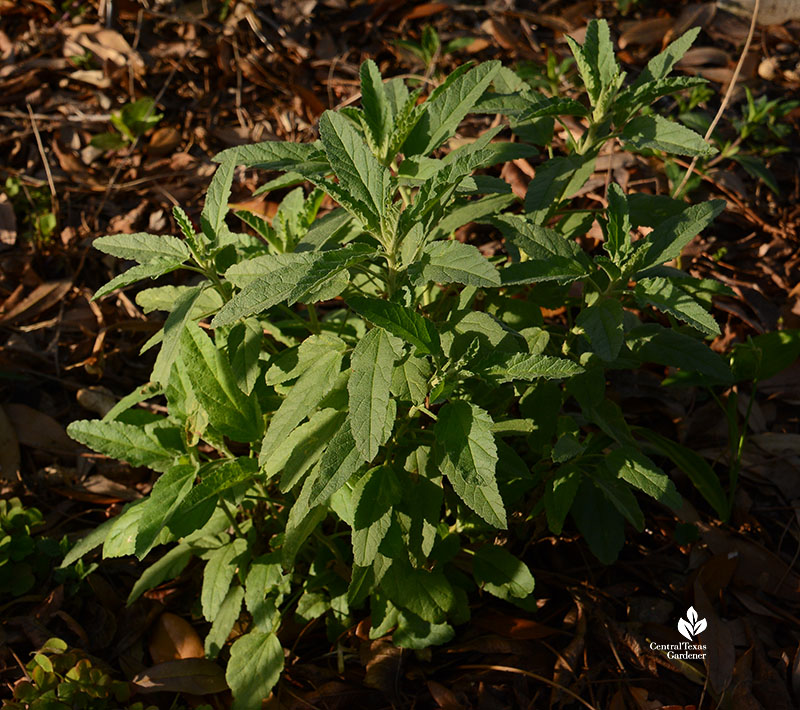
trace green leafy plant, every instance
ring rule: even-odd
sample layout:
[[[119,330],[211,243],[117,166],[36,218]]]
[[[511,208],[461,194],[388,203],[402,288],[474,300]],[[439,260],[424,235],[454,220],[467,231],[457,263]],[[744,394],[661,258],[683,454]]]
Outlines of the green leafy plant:
[[[69,543],[65,537],[59,542],[51,538],[34,536],[34,530],[44,522],[39,509],[24,506],[18,497],[0,500],[0,601],[20,597],[33,589],[35,585],[48,579],[52,573],[57,584],[66,583],[70,592],[74,591],[77,584],[97,566],[92,564],[86,568],[80,559],[72,566],[52,571],[53,565],[69,551]]]
[[[7,177],[4,186],[4,190],[14,210],[18,225],[18,232],[23,238],[42,243],[47,242],[53,235],[57,226],[57,220],[53,208],[52,196],[46,184],[35,181],[22,179],[18,177]]]
[[[534,578],[526,564],[507,549],[532,536],[539,520],[558,536],[570,517],[601,562],[613,562],[624,543],[626,523],[643,530],[639,493],[673,509],[681,505],[681,495],[653,458],[681,463],[692,452],[631,425],[606,389],[610,376],[644,366],[692,371],[717,384],[731,381],[729,365],[702,342],[719,331],[707,308],[720,286],[665,265],[723,209],[720,200],[692,206],[666,197],[630,194],[611,183],[606,210],[575,209],[571,199],[589,179],[601,147],[614,137],[641,150],[696,155],[710,152],[700,135],[644,110],[655,98],[701,81],[667,76],[697,32],[682,37],[650,62],[642,75],[627,88],[612,51],[607,24],[592,22],[583,45],[571,44],[589,103],[538,95],[518,75],[494,62],[458,68],[423,101],[398,78],[384,81],[371,60],[361,66],[362,107],[322,114],[316,143],[269,142],[223,150],[196,230],[180,207],[173,212],[182,236],[116,235],[96,239],[97,249],[137,263],[97,291],[96,296],[183,268],[194,279],[184,285],[147,288],[136,295],[143,309],[168,311],[164,327],[145,347],[160,345],[150,382],[125,397],[103,419],[72,422],[69,435],[97,451],[159,472],[152,494],[96,528],[68,554],[65,565],[102,544],[103,556],[145,555],[167,546],[134,586],[129,600],[181,572],[193,556],[205,561],[200,606],[209,626],[206,655],[229,654],[226,676],[238,708],[257,708],[279,678],[285,657],[276,633],[286,614],[305,621],[324,615],[332,639],[352,623],[359,610],[368,605],[373,639],[389,633],[399,646],[416,649],[448,641],[470,615],[469,596],[481,591],[533,611]],[[513,133],[534,144],[548,144],[554,123],[567,114],[586,121],[585,134],[569,138],[568,153],[541,163],[520,206],[506,183],[480,171],[508,160],[534,157],[535,146],[498,140],[500,125],[443,152],[469,112],[506,113]],[[236,214],[255,234],[235,233],[225,219],[236,166],[281,172],[258,191],[290,188],[271,224],[252,212]],[[503,235],[504,249],[491,254],[453,238],[456,229],[476,221]],[[727,515],[727,498],[713,469],[695,468],[688,477],[720,515]],[[605,236],[602,251],[587,254],[576,241],[596,219]],[[156,415],[135,405],[154,397],[166,402],[167,416]],[[229,632],[240,617],[248,630],[226,649]],[[563,309],[564,319],[545,322],[541,309]],[[339,205],[320,217],[324,195]]]
[[[91,139],[91,143],[94,147],[104,150],[115,150],[134,143],[135,140],[146,133],[157,125],[164,116],[159,113],[154,113],[155,101],[149,97],[145,97],[136,101],[126,104],[119,110],[112,113],[110,119],[112,125],[118,132],[108,132],[97,135]]]
[[[800,101],[783,99],[770,100],[764,95],[756,99],[749,88],[745,87],[746,100],[739,116],[733,118],[728,131],[714,130],[709,141],[718,150],[715,156],[704,156],[698,162],[698,170],[702,173],[729,159],[738,164],[753,178],[763,183],[775,194],[780,194],[777,182],[767,163],[768,158],[789,151],[786,140],[792,128],[781,119],[800,105]],[[687,97],[676,97],[679,109],[678,119],[684,124],[705,134],[713,119],[705,110],[698,110],[713,94],[705,87],[694,87]],[[681,167],[667,161],[667,175],[674,184],[678,184],[683,176]],[[681,195],[687,195],[700,184],[702,177],[693,176],[682,191]]]
[[[458,52],[474,42],[474,37],[459,37],[454,39],[442,46],[439,34],[431,25],[424,25],[419,42],[407,39],[401,39],[395,40],[395,46],[407,52],[425,66],[426,73],[431,70],[439,58]]]
[[[110,710],[120,708],[122,703],[127,703],[130,697],[130,690],[127,683],[115,680],[92,659],[80,650],[75,649],[69,650],[65,642],[57,638],[50,638],[26,666],[26,678],[16,683],[13,689],[13,699],[3,701],[2,710]],[[139,702],[125,705],[126,710],[156,710],[155,706],[146,706]]]

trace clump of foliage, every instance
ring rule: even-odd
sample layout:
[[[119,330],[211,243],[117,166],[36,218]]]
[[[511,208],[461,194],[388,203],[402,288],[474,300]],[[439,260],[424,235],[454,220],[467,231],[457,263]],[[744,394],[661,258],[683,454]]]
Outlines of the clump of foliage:
[[[460,67],[423,101],[398,78],[384,81],[371,60],[361,66],[362,107],[322,114],[319,141],[307,144],[269,142],[221,152],[197,230],[180,207],[173,212],[183,238],[139,234],[102,237],[94,245],[108,254],[138,262],[100,289],[94,297],[184,268],[194,276],[188,285],[148,287],[136,296],[143,309],[168,311],[164,327],[145,347],[160,346],[150,382],[126,397],[102,419],[73,422],[69,434],[97,451],[161,473],[150,495],[92,531],[66,558],[65,565],[101,544],[104,557],[159,554],[133,588],[130,599],[179,574],[193,557],[206,561],[200,603],[210,626],[205,645],[209,658],[229,654],[226,676],[238,708],[258,708],[282,673],[284,653],[276,632],[287,614],[307,620],[324,615],[333,639],[368,606],[373,639],[391,633],[396,645],[416,649],[446,642],[470,616],[469,599],[480,591],[533,611],[534,576],[511,549],[548,527],[553,534],[574,523],[601,562],[613,562],[624,544],[626,525],[644,529],[641,493],[670,508],[681,506],[682,496],[654,459],[677,461],[720,516],[728,516],[729,499],[709,464],[679,445],[647,430],[634,429],[607,390],[609,376],[649,364],[694,373],[711,383],[731,382],[730,366],[702,341],[719,331],[707,308],[719,286],[666,265],[722,211],[720,200],[695,205],[609,186],[607,210],[576,210],[571,200],[592,175],[600,149],[613,137],[638,150],[697,156],[712,152],[699,135],[646,109],[657,97],[700,83],[700,79],[667,76],[697,32],[674,41],[627,87],[604,22],[592,22],[583,45],[571,44],[588,101],[543,96],[498,62]],[[227,222],[229,195],[237,165],[282,173],[259,191],[291,187],[271,223],[245,210],[236,214],[256,235],[234,232]],[[569,137],[568,153],[541,163],[521,205],[505,182],[480,171],[508,160],[533,156],[567,115],[586,121],[586,133]],[[442,150],[469,112],[504,113],[522,143],[497,140],[501,125],[447,153]],[[452,238],[456,229],[481,221],[504,236],[504,251],[491,254]],[[596,219],[604,229],[603,250],[589,255],[576,241]],[[135,407],[156,397],[166,402],[166,417]],[[564,310],[563,322],[544,322],[542,308]],[[229,632],[240,619],[247,630],[226,650]],[[319,217],[325,194],[340,206]]]
[[[80,559],[69,567],[53,570],[54,565],[68,552],[70,545],[66,538],[59,541],[46,537],[34,536],[35,529],[43,523],[43,516],[37,508],[24,506],[18,497],[0,500],[0,600],[19,597],[32,590],[37,583],[41,583],[52,575],[57,583],[66,583],[69,591],[73,591],[78,582],[95,568],[94,564],[86,568]]]
[[[18,232],[22,238],[44,243],[50,240],[56,229],[57,225],[56,215],[53,211],[52,197],[46,184],[34,186],[24,183],[19,177],[7,177],[3,189],[14,211],[18,226]]]
[[[699,171],[704,172],[728,159],[736,162],[753,178],[763,182],[775,195],[779,194],[779,188],[774,175],[767,165],[767,159],[790,150],[787,141],[791,128],[783,119],[800,105],[800,101],[792,99],[768,99],[767,95],[755,98],[749,88],[745,87],[746,102],[742,107],[739,115],[732,118],[728,137],[718,129],[711,134],[710,141],[718,150],[717,156],[704,156],[698,162]],[[714,94],[707,86],[696,86],[686,97],[676,96],[679,112],[678,119],[686,125],[705,134],[712,122],[712,116],[699,108]],[[681,168],[669,160],[666,165],[668,177],[676,184],[680,183]],[[699,185],[702,179],[698,174],[691,178],[682,192],[686,194]]]
[[[156,126],[163,117],[163,114],[155,113],[155,100],[149,97],[143,98],[126,104],[120,109],[112,113],[110,119],[112,125],[117,131],[111,131],[94,136],[91,141],[91,145],[102,150],[115,150],[132,144],[140,137]]]
[[[130,691],[128,683],[115,680],[82,651],[69,648],[62,639],[50,638],[26,666],[27,677],[14,685],[12,700],[3,700],[2,710],[116,710],[124,706],[128,710],[157,710],[155,706],[146,706],[140,702],[128,705]]]

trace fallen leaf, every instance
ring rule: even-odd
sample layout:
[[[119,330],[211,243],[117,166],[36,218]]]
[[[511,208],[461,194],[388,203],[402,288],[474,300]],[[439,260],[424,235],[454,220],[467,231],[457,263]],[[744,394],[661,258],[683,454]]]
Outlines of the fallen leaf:
[[[689,49],[677,64],[678,68],[687,67],[714,66],[726,67],[731,60],[729,53],[716,47],[699,46]]]
[[[449,9],[449,4],[441,2],[433,3],[423,3],[413,8],[403,16],[403,20],[405,21],[427,17],[438,14]]]
[[[622,49],[630,45],[661,45],[667,33],[671,28],[673,24],[673,19],[668,16],[642,20],[634,23],[625,30],[619,38],[618,43],[619,48]]]
[[[186,620],[170,612],[165,612],[158,619],[152,629],[149,646],[150,655],[154,663],[159,664],[180,659],[195,658],[203,658],[205,654],[203,643],[195,630]]]
[[[699,639],[706,647],[706,657],[705,661],[708,672],[708,678],[711,686],[719,695],[730,686],[733,675],[736,656],[731,631],[727,623],[717,615],[699,580],[697,578],[693,586],[694,594],[694,605],[700,618],[706,618],[708,627],[700,634]]]
[[[147,150],[151,155],[158,156],[163,156],[171,153],[181,144],[181,133],[172,127],[167,126],[158,128],[155,130],[150,138]]]
[[[0,478],[7,480],[17,481],[21,464],[19,445],[16,432],[2,406],[0,406]]]
[[[402,649],[396,646],[386,639],[379,639],[361,645],[361,659],[366,669],[364,680],[364,685],[371,688],[379,689],[391,699],[398,696],[398,683],[401,676],[403,653]]]
[[[543,638],[558,633],[557,629],[545,625],[529,619],[515,617],[499,613],[489,612],[473,618],[473,626],[509,638],[517,640],[529,640]]]
[[[204,695],[222,692],[228,689],[223,669],[212,661],[202,658],[188,658],[157,664],[141,672],[133,678],[132,682],[141,693],[169,692],[184,693],[195,695]]]
[[[71,288],[71,281],[62,280],[43,283],[35,288],[31,293],[0,317],[0,323],[8,324],[19,321],[27,321],[61,301]]]
[[[73,453],[78,445],[68,437],[63,427],[52,417],[24,404],[9,404],[4,406],[7,414],[13,424],[20,444],[53,453]]]
[[[79,404],[86,409],[95,413],[103,417],[116,405],[117,399],[107,388],[98,386],[94,386],[86,388],[82,388],[77,391],[76,398]]]
[[[16,243],[17,235],[17,228],[16,217],[13,209],[6,194],[4,192],[0,194],[0,245],[12,246]]]
[[[427,681],[427,687],[437,705],[440,710],[463,710],[464,706],[459,702],[455,694],[450,690],[441,684],[434,681]]]

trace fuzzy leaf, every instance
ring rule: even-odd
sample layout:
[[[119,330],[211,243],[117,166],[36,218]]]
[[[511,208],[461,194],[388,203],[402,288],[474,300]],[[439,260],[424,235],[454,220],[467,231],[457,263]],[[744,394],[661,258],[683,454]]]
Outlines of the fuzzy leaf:
[[[390,198],[390,173],[375,158],[349,120],[342,115],[331,111],[325,111],[320,120],[320,136],[330,163],[339,180],[340,186],[361,203],[367,206],[374,226],[379,226],[384,215]]]
[[[260,461],[265,463],[291,433],[294,428],[304,420],[331,390],[341,369],[344,347],[340,349],[331,349],[320,352],[318,358],[300,376],[272,418],[261,446]]]
[[[247,540],[238,538],[217,548],[210,553],[203,575],[203,580],[201,592],[201,604],[204,617],[211,622],[215,619],[228,593],[241,557],[247,550]]]
[[[381,327],[375,327],[367,332],[365,336],[358,342],[351,356],[351,374],[348,384],[351,429],[356,446],[365,461],[370,462],[375,458],[391,431],[388,420],[394,417],[394,403],[390,397],[390,390],[394,363],[399,354],[399,343],[391,341],[397,340]]]
[[[337,433],[333,436],[318,465],[317,472],[311,483],[307,507],[312,508],[319,504],[324,502],[340,488],[362,465],[363,459],[355,444],[349,420],[345,420]]]
[[[605,458],[605,464],[613,474],[667,506],[675,510],[681,507],[683,501],[671,480],[645,455],[635,449],[628,447],[623,447],[611,451]]]
[[[70,437],[96,451],[112,458],[126,461],[132,465],[152,467],[156,470],[165,470],[176,457],[176,452],[166,448],[152,432],[136,425],[115,421],[79,420],[71,423],[67,428],[67,432]]]
[[[377,66],[373,60],[369,59],[362,63],[360,70],[362,97],[361,101],[364,113],[364,117],[371,133],[374,144],[382,153],[387,147],[390,133],[392,126],[392,118],[388,99],[384,88],[383,81]]]
[[[306,166],[310,164],[321,164],[323,168],[327,166],[327,162],[322,147],[318,142],[312,143],[298,143],[275,141],[267,141],[259,143],[233,147],[222,151],[214,157],[214,161],[220,163],[229,162],[234,164],[260,168],[266,170],[291,170],[301,165]]]
[[[506,528],[506,512],[497,487],[495,472],[498,456],[492,428],[492,420],[488,413],[479,407],[462,400],[456,400],[445,405],[439,412],[435,428],[437,458],[439,466],[461,499],[473,510],[491,525],[502,529]]]
[[[718,152],[697,133],[682,125],[654,114],[647,116],[639,116],[630,121],[623,129],[621,137],[626,144],[635,149],[647,149],[661,150],[671,154],[689,156],[707,156]]]
[[[184,329],[181,336],[182,356],[190,376],[192,389],[199,403],[207,413],[211,424],[218,431],[236,441],[251,442],[257,439],[262,430],[262,418],[257,398],[246,396],[237,385],[235,377],[223,352],[217,349],[210,339],[197,325],[189,324]]]
[[[712,200],[688,207],[679,213],[658,223],[651,233],[647,236],[646,241],[642,247],[643,255],[641,265],[637,264],[639,273],[650,266],[662,264],[679,256],[682,250],[692,239],[713,222],[725,207],[725,200]]]
[[[454,134],[459,125],[490,84],[500,67],[500,61],[491,61],[480,64],[468,71],[459,73],[434,92],[425,103],[425,112],[403,145],[403,152],[407,155],[426,155],[440,146]]]
[[[265,633],[252,630],[236,640],[231,647],[231,656],[227,666],[225,678],[233,693],[234,698],[232,710],[253,710],[260,707],[264,699],[268,698],[273,688],[277,683],[284,666],[284,652],[276,633]]]
[[[183,261],[189,258],[190,254],[189,250],[183,242],[174,237],[166,235],[159,236],[145,233],[136,233],[132,234],[119,234],[106,236],[95,239],[92,246],[105,253],[122,259],[133,260],[141,264],[147,263],[159,258]]]
[[[205,639],[205,654],[207,658],[216,659],[230,634],[240,614],[244,590],[239,584],[231,587],[222,604]]]
[[[667,46],[664,50],[649,61],[645,68],[634,83],[632,88],[638,88],[649,82],[663,80],[672,70],[674,66],[685,54],[694,42],[700,31],[700,27],[695,27],[686,32]]]
[[[167,384],[172,366],[179,354],[181,335],[186,325],[190,321],[194,308],[204,291],[203,286],[197,286],[181,292],[173,303],[173,307],[164,325],[162,343],[161,348],[155,362],[151,378],[155,382],[160,383],[163,387]]]
[[[153,487],[150,495],[142,507],[143,511],[139,523],[136,537],[135,554],[141,561],[155,544],[163,528],[168,522],[192,488],[198,470],[194,464],[179,464],[172,467],[159,478]]]
[[[419,354],[429,354],[438,353],[441,348],[439,334],[433,322],[409,308],[393,302],[384,300],[357,296],[348,298],[348,304],[360,315],[374,324],[415,346]]]
[[[576,324],[583,329],[593,349],[601,359],[607,362],[612,362],[617,357],[624,341],[623,321],[624,311],[619,301],[612,299],[605,299],[581,311],[576,320]]]
[[[354,244],[341,249],[319,252],[308,252],[280,255],[286,258],[280,260],[280,264],[266,274],[256,278],[249,283],[221,309],[212,322],[214,328],[230,324],[241,318],[262,312],[282,302],[286,302],[290,305],[306,296],[309,291],[339,271],[369,258],[375,253],[373,249],[360,244]]]
[[[497,378],[501,382],[509,382],[515,380],[523,380],[530,381],[541,378],[546,379],[565,379],[584,372],[584,368],[570,360],[556,357],[521,353],[510,354],[500,353],[480,363],[481,372],[492,378]]]
[[[526,565],[502,547],[495,545],[484,545],[476,551],[473,560],[473,573],[477,584],[490,593],[499,598],[511,601],[515,599],[525,599],[534,592],[534,579]]]
[[[95,301],[117,289],[122,288],[147,278],[154,279],[180,268],[185,258],[171,257],[158,257],[145,263],[133,267],[118,275],[99,289],[91,299]]]
[[[682,288],[679,281],[662,278],[642,279],[636,286],[636,298],[640,305],[649,305],[663,312],[668,313],[709,335],[716,335],[720,333],[719,327],[711,314],[686,291]]]
[[[228,212],[228,202],[230,197],[232,183],[236,165],[233,161],[222,161],[214,175],[208,189],[200,220],[202,229],[205,235],[215,244],[227,229],[225,222],[225,218]]]
[[[498,270],[480,252],[476,247],[453,240],[432,242],[424,247],[422,259],[408,269],[417,285],[432,282],[444,284],[455,283],[480,287],[496,287],[501,284]]]

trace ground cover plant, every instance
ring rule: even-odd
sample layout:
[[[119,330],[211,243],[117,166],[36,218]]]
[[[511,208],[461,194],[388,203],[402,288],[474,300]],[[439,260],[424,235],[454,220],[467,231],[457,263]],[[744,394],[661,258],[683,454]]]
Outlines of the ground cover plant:
[[[702,341],[720,331],[706,308],[723,287],[666,265],[723,210],[721,200],[692,204],[608,186],[606,210],[574,210],[570,199],[588,181],[600,152],[612,139],[643,153],[704,156],[713,152],[697,133],[648,109],[656,98],[703,82],[668,76],[697,33],[691,30],[660,53],[631,84],[619,69],[605,22],[591,22],[582,45],[570,42],[587,100],[544,97],[498,61],[460,67],[424,99],[399,79],[384,80],[371,60],[361,66],[361,107],[322,113],[315,143],[268,142],[224,150],[207,195],[198,231],[179,207],[174,210],[182,238],[132,233],[99,238],[94,245],[109,255],[138,262],[94,294],[96,299],[118,288],[182,269],[194,274],[189,285],[148,287],[136,296],[143,310],[169,312],[164,327],[144,348],[159,347],[151,378],[98,420],[74,421],[68,433],[96,451],[161,473],[150,495],[99,527],[67,554],[66,565],[102,544],[104,557],[131,555],[154,560],[131,591],[129,601],[180,573],[193,557],[204,561],[201,610],[211,627],[204,644],[207,657],[228,656],[226,678],[239,708],[258,707],[279,678],[285,657],[277,632],[288,617],[307,621],[323,615],[332,640],[369,611],[371,639],[391,633],[394,644],[416,650],[451,640],[478,589],[530,611],[536,608],[534,577],[513,550],[545,524],[555,536],[574,523],[600,562],[612,563],[624,544],[626,523],[643,530],[642,494],[673,510],[682,506],[681,494],[657,461],[679,462],[696,490],[723,520],[730,515],[735,480],[726,491],[712,468],[686,448],[653,432],[629,426],[607,385],[609,378],[652,362],[712,387],[735,382],[729,363]],[[229,193],[239,166],[282,173],[259,190],[289,189],[271,223],[243,208],[234,213],[253,233],[235,232],[229,220]],[[505,183],[479,171],[513,159],[529,157],[551,142],[555,121],[567,127],[568,152],[541,164],[521,201]],[[451,151],[442,150],[468,113],[504,114],[518,141],[498,140],[502,125]],[[503,249],[481,249],[451,238],[467,222],[481,222],[503,237]],[[601,249],[585,251],[577,241],[596,219],[604,232]],[[564,326],[544,322],[541,309],[565,308]],[[166,403],[166,417],[136,407],[147,399]],[[585,119],[586,131],[574,136],[565,120]],[[318,218],[326,194],[339,206]]]

